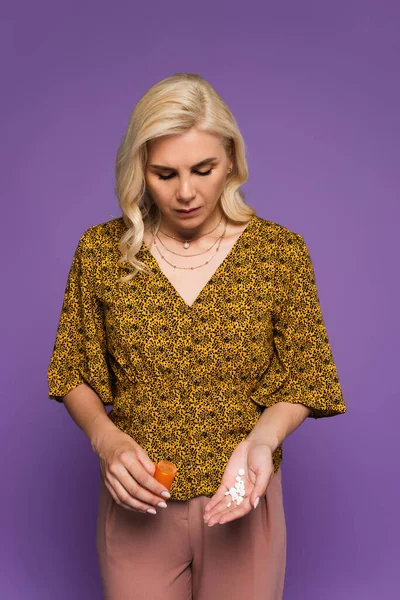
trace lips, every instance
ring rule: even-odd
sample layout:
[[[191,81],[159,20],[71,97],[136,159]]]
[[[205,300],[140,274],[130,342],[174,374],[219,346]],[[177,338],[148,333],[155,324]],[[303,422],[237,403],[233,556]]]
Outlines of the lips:
[[[182,209],[176,211],[179,212],[187,214],[193,212],[199,208],[201,207],[197,207],[189,210],[184,210]]]

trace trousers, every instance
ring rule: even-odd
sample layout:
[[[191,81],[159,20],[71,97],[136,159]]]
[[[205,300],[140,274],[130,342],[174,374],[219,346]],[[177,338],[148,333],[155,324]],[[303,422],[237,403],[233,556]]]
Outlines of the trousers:
[[[257,507],[242,517],[226,523],[209,527],[203,520],[204,508],[210,498],[198,495],[185,501],[167,499],[167,508],[156,507],[157,514],[133,512],[117,504],[113,499],[101,477],[97,517],[96,546],[102,586],[105,600],[220,600],[224,598],[231,600],[281,600],[283,595],[286,561],[286,526],[283,501],[281,466],[271,480]]]

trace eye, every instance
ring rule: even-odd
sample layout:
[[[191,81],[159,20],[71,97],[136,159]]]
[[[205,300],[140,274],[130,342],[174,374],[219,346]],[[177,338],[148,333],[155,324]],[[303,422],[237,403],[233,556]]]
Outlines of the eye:
[[[201,171],[195,172],[199,175],[202,176],[206,176],[210,175],[213,170],[213,169],[208,170],[210,171],[204,172],[199,172]]]
[[[194,172],[198,175],[203,177],[206,176],[210,175],[212,173],[213,169],[211,168],[210,170],[206,172],[196,171]],[[161,180],[168,180],[173,178],[174,176],[175,178],[175,173],[171,173],[171,174],[167,176],[163,176],[159,174],[158,177]]]
[[[158,177],[158,179],[163,180],[167,180],[171,179],[176,175],[172,173],[173,174],[171,174],[167,176],[163,176],[159,174]]]

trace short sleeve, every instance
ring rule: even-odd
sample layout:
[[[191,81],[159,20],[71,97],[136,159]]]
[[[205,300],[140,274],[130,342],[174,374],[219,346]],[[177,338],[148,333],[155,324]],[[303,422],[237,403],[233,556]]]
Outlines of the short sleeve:
[[[47,373],[48,383],[48,397],[61,403],[66,394],[81,383],[86,383],[96,392],[104,404],[113,404],[113,382],[107,359],[107,347],[104,323],[103,309],[100,301],[94,292],[93,285],[93,250],[90,245],[91,227],[81,237],[78,243],[69,272],[53,350],[50,360]]]
[[[309,251],[301,235],[295,234],[295,239],[287,246],[284,261],[290,271],[285,285],[277,286],[279,298],[274,316],[274,346],[271,360],[253,390],[252,400],[263,406],[268,407],[279,402],[301,403],[312,409],[308,417],[317,418],[334,416],[346,412],[346,408],[319,301],[314,270]]]

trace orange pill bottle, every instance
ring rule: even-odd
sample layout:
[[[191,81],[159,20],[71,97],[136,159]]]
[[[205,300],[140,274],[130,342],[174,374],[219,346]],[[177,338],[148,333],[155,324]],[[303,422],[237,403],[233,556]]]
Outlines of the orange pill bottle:
[[[169,490],[170,490],[173,480],[177,472],[177,468],[175,464],[169,461],[165,460],[160,460],[156,465],[155,474],[154,472],[154,477],[157,481],[161,483]]]

